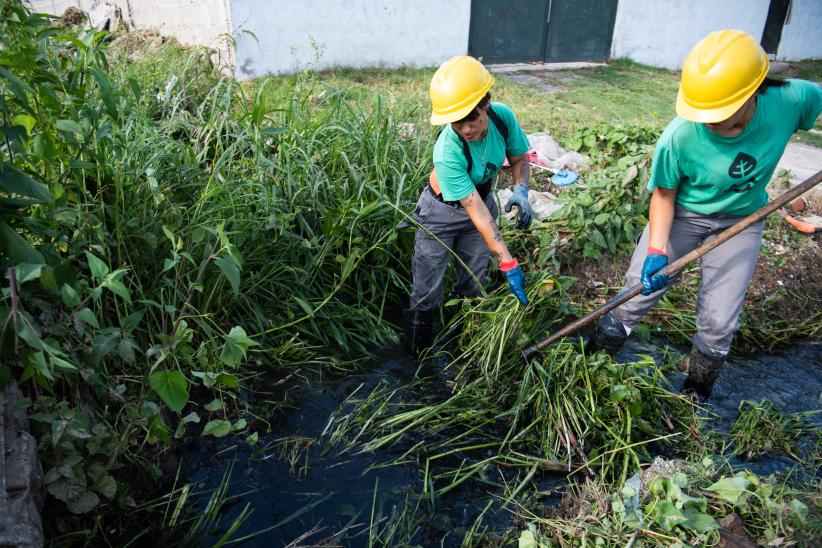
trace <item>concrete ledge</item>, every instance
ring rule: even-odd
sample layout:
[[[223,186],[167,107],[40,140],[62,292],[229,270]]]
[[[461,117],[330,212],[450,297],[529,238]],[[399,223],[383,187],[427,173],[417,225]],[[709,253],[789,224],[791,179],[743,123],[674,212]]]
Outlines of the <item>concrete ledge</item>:
[[[13,380],[0,395],[0,448],[2,452],[0,460],[0,547],[36,548],[43,547],[44,539],[40,512],[43,505],[43,472],[37,454],[37,444],[33,436],[29,433],[28,422],[25,410],[17,408],[17,404],[23,399],[23,395]]]
[[[489,71],[502,74],[507,73],[526,71],[548,71],[571,70],[607,66],[605,63],[577,62],[565,62],[561,63],[523,63],[497,64],[485,65]]]

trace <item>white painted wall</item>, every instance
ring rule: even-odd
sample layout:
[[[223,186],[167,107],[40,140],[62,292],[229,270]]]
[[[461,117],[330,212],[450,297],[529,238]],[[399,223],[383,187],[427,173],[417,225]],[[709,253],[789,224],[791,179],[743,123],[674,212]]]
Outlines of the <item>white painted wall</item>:
[[[822,58],[822,0],[792,0],[784,27],[777,53],[777,60],[798,60],[814,58],[818,59]]]
[[[25,0],[34,10],[61,15],[67,7],[75,6],[88,12],[95,4],[105,3],[117,6],[125,19],[130,21],[136,29],[152,28],[164,35],[173,36],[182,44],[191,45],[205,45],[218,49],[223,57],[222,61],[231,67],[233,61],[231,48],[227,47],[227,40],[230,36],[231,28],[229,13],[228,0],[107,0],[103,2],[99,0]]]
[[[728,28],[735,28],[750,33],[759,40],[767,17],[769,0],[620,0],[617,9],[612,47],[612,58],[629,58],[643,64],[674,69],[680,68],[690,49],[702,38],[712,31]],[[811,2],[820,2],[820,0],[807,0]]]
[[[332,0],[229,0],[236,50],[236,74],[240,79],[271,74],[287,73],[307,68],[386,66],[434,66],[454,55],[466,54],[470,19],[470,0],[347,0],[343,2]]]

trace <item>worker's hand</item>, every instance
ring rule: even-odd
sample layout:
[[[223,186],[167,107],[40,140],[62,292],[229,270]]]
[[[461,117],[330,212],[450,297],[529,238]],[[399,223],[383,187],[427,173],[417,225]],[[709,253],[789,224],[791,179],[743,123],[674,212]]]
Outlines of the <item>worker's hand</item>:
[[[648,295],[665,287],[669,282],[669,278],[667,274],[655,274],[660,270],[668,265],[668,256],[654,249],[649,249],[642,268],[641,277],[641,282],[645,289],[642,292],[643,295]]]
[[[504,207],[504,212],[509,213],[514,206],[519,208],[516,227],[519,229],[524,229],[530,226],[532,219],[532,211],[531,206],[528,200],[528,187],[524,184],[516,184],[513,189],[513,194]]]
[[[513,295],[517,298],[522,305],[528,305],[528,300],[524,288],[525,279],[524,278],[524,274],[516,259],[506,262],[499,263],[499,269],[503,272],[507,279],[509,284],[509,289]]]

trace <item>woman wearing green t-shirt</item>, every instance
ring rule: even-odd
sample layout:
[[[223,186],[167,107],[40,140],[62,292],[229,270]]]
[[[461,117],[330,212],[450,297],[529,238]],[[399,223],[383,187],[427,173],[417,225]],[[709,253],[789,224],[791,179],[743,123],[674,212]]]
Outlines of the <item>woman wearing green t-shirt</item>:
[[[434,166],[428,184],[418,200],[414,216],[418,222],[412,266],[413,283],[407,321],[406,349],[415,357],[430,346],[434,311],[442,302],[444,277],[452,256],[456,257],[457,281],[452,292],[459,297],[473,297],[480,294],[488,263],[489,250],[499,262],[499,268],[506,276],[511,291],[522,304],[527,304],[523,272],[503,241],[496,220],[498,211],[492,189],[493,180],[507,156],[511,165],[515,192],[504,208],[507,213],[515,206],[519,208],[517,227],[526,228],[531,223],[531,209],[528,200],[529,164],[526,155],[530,145],[510,108],[500,103],[491,103],[489,91],[495,80],[480,62],[469,56],[457,56],[443,63],[433,76],[430,87],[432,107],[431,124],[444,126],[435,145],[433,156]]]
[[[754,38],[739,30],[724,30],[710,34],[695,46],[684,62],[676,108],[678,116],[665,129],[656,146],[648,188],[652,193],[648,223],[633,255],[625,283],[627,288],[640,282],[646,287],[643,294],[598,320],[591,346],[615,352],[647,311],[662,297],[669,283],[668,276],[656,273],[664,267],[767,203],[766,187],[794,131],[811,129],[822,108],[822,89],[815,83],[799,80],[784,81],[767,78],[769,63],[767,55]],[[761,221],[703,256],[692,351],[682,364],[688,375],[682,390],[708,399],[730,347],[744,299],[758,257],[763,226]]]

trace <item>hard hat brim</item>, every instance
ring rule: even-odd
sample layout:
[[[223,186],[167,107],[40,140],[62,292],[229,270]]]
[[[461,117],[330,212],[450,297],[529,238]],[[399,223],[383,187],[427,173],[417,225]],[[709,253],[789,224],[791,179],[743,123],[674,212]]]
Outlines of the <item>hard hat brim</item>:
[[[702,109],[696,108],[687,103],[684,97],[684,94],[680,88],[678,94],[676,104],[676,113],[686,120],[699,123],[718,123],[728,119],[741,108],[750,97],[749,95],[733,103],[718,108],[710,109]]]
[[[433,125],[444,125],[458,121],[468,115],[485,96],[491,88],[494,82],[494,78],[490,76],[489,80],[476,96],[476,100],[458,109],[445,113],[436,113],[432,111],[430,122]]]
[[[750,88],[750,92],[745,94],[732,103],[714,108],[697,108],[688,103],[681,84],[680,83],[676,103],[676,113],[681,117],[689,121],[700,123],[718,123],[728,119],[740,109],[750,97],[754,95],[767,75],[768,65],[766,64],[764,69]]]

